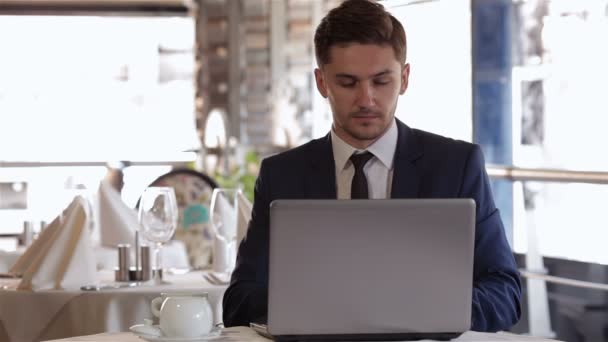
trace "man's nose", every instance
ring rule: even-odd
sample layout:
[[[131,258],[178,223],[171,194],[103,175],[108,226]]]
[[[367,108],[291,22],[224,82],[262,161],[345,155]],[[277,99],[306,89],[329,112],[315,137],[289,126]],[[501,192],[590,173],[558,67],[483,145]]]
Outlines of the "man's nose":
[[[373,107],[374,103],[374,95],[373,90],[371,84],[365,82],[361,82],[358,89],[356,105],[363,108],[368,108]]]

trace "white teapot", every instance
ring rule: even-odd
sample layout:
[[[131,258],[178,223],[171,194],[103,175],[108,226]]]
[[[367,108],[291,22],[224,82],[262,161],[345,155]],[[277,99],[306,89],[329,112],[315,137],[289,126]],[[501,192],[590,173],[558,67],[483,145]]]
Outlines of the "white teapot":
[[[181,337],[188,338],[204,336],[211,332],[213,324],[213,313],[209,302],[207,293],[186,293],[175,292],[173,293],[162,293],[160,297],[153,299],[151,303],[151,308],[152,312],[160,321],[160,329],[163,335],[167,337]]]

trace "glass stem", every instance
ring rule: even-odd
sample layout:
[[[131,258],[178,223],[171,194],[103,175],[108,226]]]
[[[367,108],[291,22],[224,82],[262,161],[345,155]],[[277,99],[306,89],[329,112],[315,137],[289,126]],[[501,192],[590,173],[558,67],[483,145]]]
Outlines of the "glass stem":
[[[160,274],[162,267],[162,259],[161,254],[162,256],[161,250],[162,244],[160,243],[156,243],[155,246],[155,258],[156,270],[154,278],[157,285],[162,283],[162,279]]]

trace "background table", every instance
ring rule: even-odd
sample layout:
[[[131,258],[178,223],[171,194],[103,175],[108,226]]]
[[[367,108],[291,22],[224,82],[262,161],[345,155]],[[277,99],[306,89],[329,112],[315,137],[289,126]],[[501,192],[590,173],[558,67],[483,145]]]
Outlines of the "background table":
[[[96,291],[73,291],[51,290],[34,292],[10,290],[0,290],[0,341],[25,342],[64,338],[72,336],[87,335],[105,332],[115,332],[128,331],[131,325],[142,323],[144,318],[153,318],[150,308],[150,302],[162,292],[181,291],[209,292],[209,300],[214,310],[215,322],[221,321],[221,300],[227,285],[214,285],[205,280],[203,272],[198,271],[180,275],[168,275],[164,278],[172,284],[159,286],[146,285],[130,288]],[[114,278],[110,272],[103,272],[99,275],[102,282],[109,283]],[[1,279],[0,285],[16,286],[18,279]]]
[[[164,245],[162,254],[164,268],[186,268],[190,266],[185,244],[181,241],[173,240],[169,243]],[[96,260],[96,265],[98,270],[106,269],[107,270],[111,270],[118,266],[118,252],[116,248],[111,248],[97,245],[93,247]],[[0,273],[7,272],[14,265],[17,260],[26,250],[24,247],[20,247],[15,251],[4,251],[0,250]]]

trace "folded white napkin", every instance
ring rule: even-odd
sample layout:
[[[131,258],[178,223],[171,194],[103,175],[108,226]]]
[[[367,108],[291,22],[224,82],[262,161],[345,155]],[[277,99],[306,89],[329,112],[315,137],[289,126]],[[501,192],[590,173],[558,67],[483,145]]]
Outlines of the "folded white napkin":
[[[10,271],[14,274],[22,274],[22,279],[17,289],[26,290],[63,289],[76,289],[85,284],[91,284],[96,282],[96,270],[95,259],[88,222],[90,214],[86,200],[82,196],[77,196],[63,213],[52,222],[17,261]]]
[[[230,242],[230,243],[224,240],[217,239],[217,237],[213,239],[212,252],[213,258],[211,267],[214,272],[223,273],[231,273],[235,266],[237,251],[237,246],[234,241]]]
[[[105,180],[100,183],[98,194],[98,208],[100,243],[103,246],[116,248],[117,244],[134,243],[135,229],[139,225],[135,211],[127,206],[123,201],[119,193],[110,185],[108,181]]]
[[[212,270],[222,273],[230,273],[234,267],[236,259],[237,249],[241,239],[245,236],[251,215],[252,206],[248,199],[241,192],[237,192],[236,196],[235,203],[230,203],[225,197],[221,196],[216,198],[218,208],[217,211],[221,217],[223,226],[222,228],[225,236],[236,238],[234,240],[230,239],[226,241],[222,239],[215,238],[213,242],[213,257]]]
[[[223,195],[221,192],[220,195],[216,197],[214,212],[215,217],[213,220],[212,224],[215,224],[217,228],[221,233],[222,236],[230,239],[236,237],[237,233],[237,209],[236,198],[233,203],[229,197]]]
[[[246,234],[249,222],[251,218],[252,204],[246,196],[240,191],[237,195],[237,206],[238,210],[237,217],[237,247]]]

